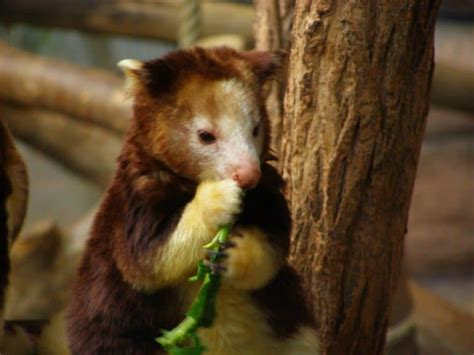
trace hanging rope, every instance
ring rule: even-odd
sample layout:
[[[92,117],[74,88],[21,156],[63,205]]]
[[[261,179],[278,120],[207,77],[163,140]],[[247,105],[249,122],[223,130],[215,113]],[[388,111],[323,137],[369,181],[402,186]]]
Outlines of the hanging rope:
[[[200,0],[181,0],[181,22],[178,35],[178,43],[179,47],[184,48],[194,45],[200,36],[201,25],[201,21]]]

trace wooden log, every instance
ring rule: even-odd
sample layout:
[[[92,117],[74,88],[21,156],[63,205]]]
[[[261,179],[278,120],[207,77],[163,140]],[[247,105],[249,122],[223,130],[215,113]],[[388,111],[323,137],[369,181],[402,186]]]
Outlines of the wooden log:
[[[246,45],[245,38],[239,35],[227,34],[218,34],[220,35],[215,35],[207,37],[204,37],[198,40],[194,45],[205,48],[209,48],[221,46],[225,46],[230,47],[237,50],[242,50],[246,49]]]
[[[6,341],[4,337],[4,314],[5,296],[9,278],[10,266],[10,258],[9,253],[11,246],[22,227],[26,212],[28,197],[28,177],[24,163],[21,157],[17,151],[12,136],[0,116],[0,353],[7,352]]]
[[[432,100],[433,103],[464,111],[474,112],[474,71],[454,66],[448,63],[438,62],[435,68],[435,73],[433,81]]]
[[[6,214],[0,213],[6,219],[0,221],[1,231],[6,232],[6,236],[1,235],[0,238],[7,242],[5,248],[1,248],[2,252],[10,249],[22,227],[26,214],[29,191],[29,185],[27,169],[23,160],[16,147],[12,134],[0,116],[0,178],[1,182],[0,195],[0,209]]]
[[[65,347],[64,327],[61,321],[63,316],[62,310],[66,305],[70,290],[71,281],[74,277],[81,253],[70,254],[66,252],[66,245],[64,235],[51,220],[46,220],[37,223],[20,236],[11,253],[12,267],[10,286],[8,291],[9,299],[6,312],[9,319],[22,320],[7,322],[6,328],[8,351],[14,350],[25,344],[25,337],[18,338],[18,333],[27,336],[33,342],[26,342],[30,351],[26,352],[5,352],[9,354],[36,354],[40,355],[69,354],[69,352]],[[13,327],[16,331],[11,334],[7,331]],[[37,321],[42,319],[51,321]]]
[[[17,102],[26,105],[30,105],[47,108],[86,120],[121,133],[126,129],[131,115],[130,103],[125,100],[122,88],[122,80],[117,76],[105,71],[94,69],[89,69],[57,60],[48,59],[19,50],[0,42],[0,98]]]
[[[443,0],[440,10],[440,17],[443,17],[451,19],[458,20],[471,21],[474,17],[474,3],[470,0]]]
[[[62,236],[56,224],[51,220],[44,220],[37,223],[23,233],[13,246],[11,253],[11,264],[10,285],[8,289],[8,301],[6,307],[6,319],[48,319],[57,311],[59,306],[64,303],[64,295],[66,290],[59,290],[56,286],[58,277],[54,273],[58,270],[64,271],[67,265],[58,265],[57,261],[62,249]]]
[[[173,42],[177,40],[180,23],[180,1],[154,0],[137,1],[127,0],[97,0],[93,1],[75,0],[2,0],[0,4],[0,20],[9,23],[26,23],[41,26],[64,28],[94,32],[160,39]],[[207,36],[222,33],[229,33],[243,35],[249,42],[253,39],[252,28],[254,13],[252,6],[225,2],[220,3],[216,2],[204,1],[201,5],[201,13],[202,19],[201,36]]]
[[[96,182],[102,186],[106,186],[110,181],[115,165],[115,159],[118,155],[121,145],[121,139],[108,130],[86,122],[75,120],[65,115],[43,109],[36,108],[22,107],[0,101],[0,115],[9,126],[17,137],[32,145],[61,162],[68,167]]]
[[[429,133],[423,149],[417,174],[417,180],[414,191],[406,241],[405,256],[411,276],[425,277],[430,276],[445,277],[467,275],[473,275],[474,245],[473,230],[474,212],[472,198],[474,194],[473,174],[474,146],[473,131],[470,125],[474,120],[454,126],[457,117],[446,114],[439,118],[451,124],[453,134],[450,139],[449,130],[444,138],[438,127],[431,141]]]
[[[415,322],[420,333],[421,337],[421,344],[429,354],[445,354],[472,355],[474,348],[474,316],[457,308],[449,302],[426,289],[415,282],[411,281],[409,286],[414,299],[415,307]]]

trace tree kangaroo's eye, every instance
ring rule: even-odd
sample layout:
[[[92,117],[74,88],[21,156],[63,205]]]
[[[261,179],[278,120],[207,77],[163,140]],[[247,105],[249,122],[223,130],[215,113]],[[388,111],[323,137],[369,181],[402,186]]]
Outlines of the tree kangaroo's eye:
[[[254,137],[257,137],[259,133],[260,129],[260,124],[259,124],[253,129],[253,133],[252,133]]]
[[[208,131],[200,130],[198,132],[198,136],[201,143],[204,144],[211,144],[215,142],[216,140],[216,139],[215,135]]]

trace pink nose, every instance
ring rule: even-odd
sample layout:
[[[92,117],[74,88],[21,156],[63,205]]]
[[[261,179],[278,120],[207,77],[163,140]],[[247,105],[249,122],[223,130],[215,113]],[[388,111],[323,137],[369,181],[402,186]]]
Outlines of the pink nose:
[[[241,188],[248,189],[254,188],[259,182],[261,176],[261,172],[260,168],[257,164],[253,163],[245,163],[239,165],[234,171],[232,177],[238,184]]]

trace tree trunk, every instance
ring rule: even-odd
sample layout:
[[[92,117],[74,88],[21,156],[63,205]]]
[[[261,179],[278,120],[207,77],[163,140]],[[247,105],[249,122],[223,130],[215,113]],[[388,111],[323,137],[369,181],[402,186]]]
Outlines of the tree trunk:
[[[291,28],[293,23],[294,7],[294,0],[255,0],[256,19],[255,26],[256,49],[268,51],[279,50],[289,51],[291,42]],[[283,108],[286,73],[287,68],[283,68],[284,72],[279,76],[280,80],[273,82],[269,90],[266,102],[272,130],[272,147],[276,153],[280,153],[283,121]]]
[[[341,2],[315,1],[296,1],[285,108],[282,145],[282,164],[293,221],[291,260],[304,279],[307,294],[320,325],[319,334],[322,352],[328,354],[380,354],[383,350],[391,303],[399,278],[404,236],[415,175],[429,104],[430,83],[433,70],[433,31],[439,0]]]

